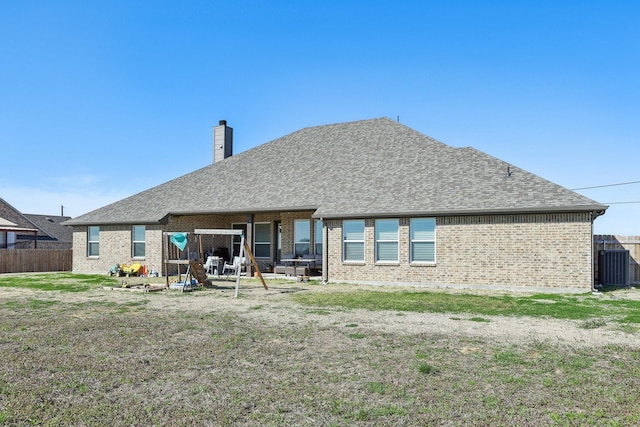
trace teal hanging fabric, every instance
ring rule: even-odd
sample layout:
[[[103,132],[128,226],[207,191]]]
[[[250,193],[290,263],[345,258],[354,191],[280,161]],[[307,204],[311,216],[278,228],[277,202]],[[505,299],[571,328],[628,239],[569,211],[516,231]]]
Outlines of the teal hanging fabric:
[[[172,243],[182,251],[186,247],[187,243],[187,234],[185,233],[176,233],[172,235],[170,239]]]

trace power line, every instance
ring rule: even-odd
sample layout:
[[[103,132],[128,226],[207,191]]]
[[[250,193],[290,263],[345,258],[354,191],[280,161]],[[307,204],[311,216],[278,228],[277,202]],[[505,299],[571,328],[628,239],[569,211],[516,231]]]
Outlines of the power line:
[[[572,191],[582,190],[600,188],[616,186],[628,185],[632,184],[636,184],[640,183],[640,181],[630,181],[632,182],[627,182],[610,184],[594,186],[587,187],[577,188],[572,189]]]
[[[640,201],[624,201],[620,202],[610,202],[604,203],[605,205],[620,204],[639,204],[640,202]]]

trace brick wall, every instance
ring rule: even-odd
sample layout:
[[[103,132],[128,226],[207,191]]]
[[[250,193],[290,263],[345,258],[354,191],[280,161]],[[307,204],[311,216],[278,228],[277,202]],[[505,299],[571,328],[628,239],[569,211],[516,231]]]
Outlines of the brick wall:
[[[340,221],[325,221],[328,228],[328,272],[330,281],[366,281],[419,283],[439,285],[496,285],[512,287],[528,287],[591,288],[591,222],[588,214],[538,214],[534,215],[512,215],[445,217],[436,219],[436,262],[431,264],[413,265],[409,263],[409,219],[400,219],[399,262],[394,264],[376,264],[374,258],[374,219],[365,219],[365,262],[352,264],[342,262],[342,230]]]
[[[338,220],[325,220],[328,239],[325,243],[326,259],[323,270],[331,282],[345,281],[419,283],[439,285],[494,285],[514,287],[546,287],[590,289],[592,284],[591,227],[589,214],[537,214],[533,215],[507,215],[442,217],[436,219],[436,262],[431,264],[410,264],[409,259],[409,218],[400,218],[399,262],[392,264],[375,264],[374,219],[365,219],[365,262],[347,264],[342,261],[342,222]],[[170,217],[167,225],[146,226],[146,257],[133,260],[131,245],[131,226],[123,225],[101,226],[100,231],[100,257],[86,257],[87,249],[86,227],[74,227],[74,245],[73,271],[80,273],[105,273],[115,264],[138,262],[162,272],[163,231],[192,231],[196,228],[213,228],[230,229],[234,223],[247,223],[247,215],[232,215],[224,216],[201,215]],[[282,254],[293,251],[293,239],[294,219],[310,219],[311,212],[290,213],[267,213],[253,215],[253,223],[268,222],[272,225],[272,236],[275,236],[274,221],[282,221]],[[203,240],[203,249],[226,247],[231,251],[230,236],[205,236]],[[272,260],[261,259],[261,268],[275,258],[275,240],[272,245]],[[310,230],[313,236],[313,222]]]
[[[132,258],[132,225],[118,225],[100,226],[99,257],[87,257],[87,227],[75,226],[73,234],[73,246],[74,250],[73,265],[73,271],[77,273],[106,273],[113,265],[117,264],[139,262],[162,273],[164,244],[163,237],[163,231],[174,232],[191,232],[195,229],[231,229],[234,224],[246,224],[249,217],[245,214],[223,216],[214,215],[170,216],[166,225],[146,225],[146,257],[137,259]],[[298,219],[310,219],[311,212],[304,213],[262,213],[253,215],[253,223],[271,223],[271,235],[275,236],[275,221],[282,220],[282,234],[283,254],[293,249],[293,220]],[[232,250],[231,236],[206,236],[202,235],[203,253],[211,252],[213,248],[227,248],[230,254]],[[268,259],[262,258],[257,259],[262,269],[266,269],[267,264],[273,264],[276,257],[276,243],[274,238],[271,249],[272,256]],[[193,245],[192,251],[199,251],[199,245]]]
[[[146,225],[145,238],[145,257],[139,258],[132,258],[132,225],[104,225],[100,227],[99,244],[99,257],[87,257],[87,226],[75,226],[73,233],[73,273],[106,274],[111,267],[117,264],[130,264],[136,262],[145,265],[150,269],[161,271],[162,263],[162,234],[163,230],[161,225]]]

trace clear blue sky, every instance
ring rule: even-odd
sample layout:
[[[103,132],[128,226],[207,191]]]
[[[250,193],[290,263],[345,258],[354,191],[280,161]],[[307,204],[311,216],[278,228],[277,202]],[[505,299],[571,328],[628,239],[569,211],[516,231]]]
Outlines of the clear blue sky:
[[[471,146],[570,189],[640,180],[640,1],[348,1],[22,1],[0,0],[0,196],[24,213],[59,214],[62,204],[66,215],[77,216],[205,166],[212,158],[211,128],[224,118],[234,129],[234,151],[238,153],[307,126],[387,116],[454,147]],[[640,203],[613,204],[595,224],[595,233],[640,234]],[[578,191],[600,202],[640,202],[640,183]]]

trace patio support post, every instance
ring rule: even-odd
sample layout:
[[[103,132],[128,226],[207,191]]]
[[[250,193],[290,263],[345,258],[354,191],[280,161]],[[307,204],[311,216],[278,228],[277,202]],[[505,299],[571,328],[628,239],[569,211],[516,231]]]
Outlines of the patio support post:
[[[247,225],[247,229],[246,242],[250,248],[253,248],[253,230],[254,214],[248,214],[246,219]],[[253,277],[253,267],[251,263],[247,263],[246,269],[246,273],[247,277]]]

